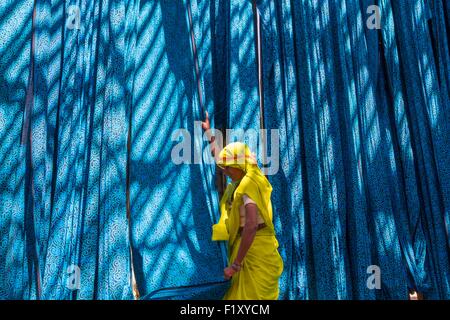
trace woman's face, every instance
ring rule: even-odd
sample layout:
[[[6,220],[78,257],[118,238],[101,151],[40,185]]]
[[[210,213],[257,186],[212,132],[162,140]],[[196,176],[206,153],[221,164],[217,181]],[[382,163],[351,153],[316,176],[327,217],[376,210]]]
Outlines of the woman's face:
[[[225,175],[229,176],[233,181],[236,181],[241,179],[245,176],[245,172],[240,169],[232,167],[223,167],[225,168],[221,168]]]

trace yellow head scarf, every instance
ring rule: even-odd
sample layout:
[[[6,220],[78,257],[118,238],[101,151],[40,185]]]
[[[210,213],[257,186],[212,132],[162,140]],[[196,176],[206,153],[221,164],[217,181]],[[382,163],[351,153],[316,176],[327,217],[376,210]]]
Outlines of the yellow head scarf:
[[[258,167],[256,159],[246,144],[237,142],[228,145],[220,152],[217,164],[222,167],[233,167],[238,168],[245,172],[245,176],[240,181],[236,181],[229,184],[220,203],[221,216],[219,222],[213,226],[212,240],[217,241],[224,240],[228,240],[231,247],[236,238],[240,224],[239,208],[243,203],[242,196],[245,194],[256,202],[259,212],[267,227],[274,235],[274,228],[272,220],[272,207],[270,197],[271,197],[272,187],[270,183]]]

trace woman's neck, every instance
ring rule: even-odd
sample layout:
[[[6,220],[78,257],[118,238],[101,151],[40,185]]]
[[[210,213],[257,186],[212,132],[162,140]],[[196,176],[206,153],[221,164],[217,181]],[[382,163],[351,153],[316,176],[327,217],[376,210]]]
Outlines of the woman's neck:
[[[241,180],[242,180],[242,179],[245,175],[244,171],[243,173],[235,176],[232,176],[230,177],[233,182],[237,182]]]

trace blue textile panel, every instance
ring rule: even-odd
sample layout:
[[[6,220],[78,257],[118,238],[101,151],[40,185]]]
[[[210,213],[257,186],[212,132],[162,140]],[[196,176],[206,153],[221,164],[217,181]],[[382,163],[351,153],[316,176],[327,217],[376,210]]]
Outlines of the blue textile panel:
[[[219,219],[215,166],[204,162],[175,164],[172,160],[173,149],[183,141],[194,148],[191,153],[181,154],[191,161],[207,158],[207,143],[200,138],[201,129],[193,124],[209,111],[214,127],[259,131],[256,141],[249,136],[233,137],[249,143],[263,165],[265,148],[272,162],[266,165],[279,170],[269,178],[273,186],[274,220],[285,268],[280,281],[280,299],[407,299],[408,290],[419,290],[426,298],[450,299],[450,2],[445,0],[343,0],[235,0],[227,1],[215,0],[100,0],[4,0],[0,5],[0,279],[0,299],[132,299],[133,274],[142,299],[221,298],[229,284],[223,280],[223,267],[227,264],[225,244],[211,241],[211,225]],[[262,93],[259,89],[254,5],[261,19]],[[381,268],[381,289],[375,291],[367,286],[371,265]],[[368,28],[372,5],[378,5],[382,29]],[[278,129],[279,145],[270,131],[265,142],[259,129]],[[272,157],[276,155],[279,146],[279,163]]]
[[[201,156],[201,148],[208,145],[195,136],[195,130],[201,134],[201,127],[194,128],[194,122],[202,116],[196,84],[186,4],[191,4],[195,29],[195,42],[202,45],[198,53],[204,94],[205,108],[213,113],[211,77],[211,59],[207,49],[210,41],[208,1],[152,1],[141,4],[136,22],[136,47],[132,54],[135,58],[135,70],[133,89],[133,103],[131,121],[132,139],[130,169],[131,218],[131,236],[136,279],[141,296],[152,297],[152,293],[161,288],[172,288],[215,282],[223,279],[224,255],[217,243],[211,241],[211,226],[218,218],[218,199],[214,184],[214,166],[205,164],[193,164],[194,158]],[[176,165],[172,160],[172,149],[182,141],[195,148],[187,157],[186,163]],[[218,297],[207,292],[203,296],[193,295],[197,298],[221,298],[223,291]],[[184,128],[186,136],[177,136],[175,131]],[[179,292],[180,297],[190,294]]]

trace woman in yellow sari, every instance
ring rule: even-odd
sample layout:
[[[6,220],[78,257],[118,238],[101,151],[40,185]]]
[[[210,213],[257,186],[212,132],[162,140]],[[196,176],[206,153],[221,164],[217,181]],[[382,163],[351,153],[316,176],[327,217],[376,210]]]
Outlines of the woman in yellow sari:
[[[224,269],[224,277],[231,280],[231,287],[223,297],[227,300],[277,300],[279,293],[279,279],[283,270],[283,262],[278,250],[278,246],[273,223],[271,198],[272,186],[259,168],[255,159],[247,145],[239,142],[229,144],[217,155],[215,150],[216,146],[214,137],[210,138],[211,148],[217,164],[232,181],[227,187],[220,203],[221,216],[219,222],[213,226],[212,241],[228,241],[228,258],[229,266]],[[204,130],[210,133],[208,114],[203,125]]]

